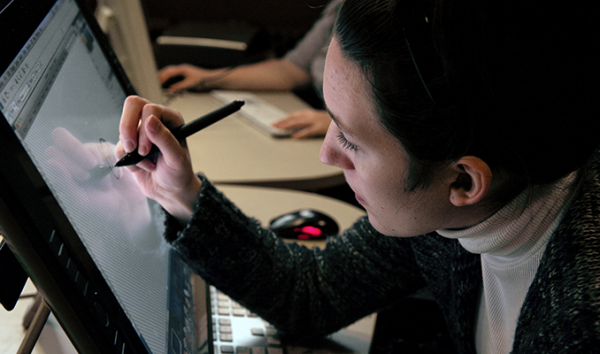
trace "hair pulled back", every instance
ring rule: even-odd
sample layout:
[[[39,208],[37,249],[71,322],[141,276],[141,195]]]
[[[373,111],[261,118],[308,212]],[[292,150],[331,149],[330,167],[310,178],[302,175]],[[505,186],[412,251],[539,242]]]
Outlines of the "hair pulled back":
[[[494,171],[506,171],[513,186],[520,188],[552,182],[584,165],[600,142],[600,131],[594,124],[600,117],[597,101],[600,96],[599,49],[600,40],[592,20],[593,2],[584,0],[551,2],[535,0],[458,1],[454,0],[345,0],[336,23],[335,34],[344,54],[360,66],[371,83],[381,122],[402,144],[411,158],[409,188],[427,187],[433,169],[468,155],[480,157]],[[430,33],[432,46],[420,48],[411,44],[416,66],[406,45],[406,11],[414,11],[415,7],[424,12],[432,23]],[[418,58],[435,57],[434,78],[427,85],[435,94],[431,100],[417,70],[431,70],[431,66],[420,67]]]

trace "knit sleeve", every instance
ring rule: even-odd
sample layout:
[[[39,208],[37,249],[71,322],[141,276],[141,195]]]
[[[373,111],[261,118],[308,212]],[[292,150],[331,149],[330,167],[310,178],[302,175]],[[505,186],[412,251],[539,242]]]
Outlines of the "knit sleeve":
[[[284,332],[293,333],[300,332],[307,336],[319,336],[333,332],[365,316],[391,304],[399,297],[423,286],[424,282],[418,273],[410,245],[406,239],[388,237],[377,233],[365,217],[340,236],[329,238],[325,250],[311,249],[283,241],[268,230],[261,227],[259,222],[246,216],[208,182],[204,178],[202,190],[195,205],[195,212],[189,225],[181,229],[172,221],[168,222],[166,239],[202,278],[222,291]]]

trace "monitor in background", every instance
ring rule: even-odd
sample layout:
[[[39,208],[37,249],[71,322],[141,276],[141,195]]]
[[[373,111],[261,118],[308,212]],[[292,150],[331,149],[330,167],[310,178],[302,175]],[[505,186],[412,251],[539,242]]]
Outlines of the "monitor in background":
[[[100,26],[109,38],[110,43],[126,73],[139,95],[156,103],[164,103],[164,97],[161,91],[157,73],[157,67],[142,7],[139,0],[97,0],[97,6],[95,15]]]
[[[133,90],[100,28],[81,0],[13,0],[0,9],[0,195],[0,228],[10,249],[38,289],[79,353],[149,353],[153,354],[195,352],[195,343],[213,343],[194,334],[191,271],[168,246],[163,239],[164,215],[159,205],[143,196],[129,172],[115,168],[114,146],[119,136],[118,126],[124,100]]]

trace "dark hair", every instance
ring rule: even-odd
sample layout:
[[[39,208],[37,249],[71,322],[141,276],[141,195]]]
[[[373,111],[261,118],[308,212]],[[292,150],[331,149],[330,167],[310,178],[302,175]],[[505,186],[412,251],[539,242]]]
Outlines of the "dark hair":
[[[344,54],[360,66],[371,83],[381,122],[402,144],[411,158],[408,188],[427,187],[434,168],[470,155],[480,157],[495,171],[504,170],[519,191],[528,186],[550,183],[583,166],[600,142],[600,129],[596,129],[594,121],[600,119],[598,104],[600,82],[598,49],[599,37],[593,21],[593,1],[557,2],[518,0],[483,1],[425,0],[345,0],[336,23],[335,33]],[[409,45],[415,55],[416,67],[405,40],[406,11],[413,11],[416,6],[421,7],[432,24],[430,47]],[[431,100],[417,70],[434,70],[434,79],[426,84],[435,94]],[[429,56],[437,64],[420,67],[418,59]]]

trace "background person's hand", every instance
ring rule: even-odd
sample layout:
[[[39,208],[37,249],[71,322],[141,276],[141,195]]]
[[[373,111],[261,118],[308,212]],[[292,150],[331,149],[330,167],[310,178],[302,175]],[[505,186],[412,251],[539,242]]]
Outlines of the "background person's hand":
[[[327,112],[322,110],[307,109],[294,112],[289,115],[285,118],[273,124],[274,127],[281,129],[291,129],[296,131],[291,137],[294,139],[298,139],[321,136],[325,135],[331,122],[331,118]]]

